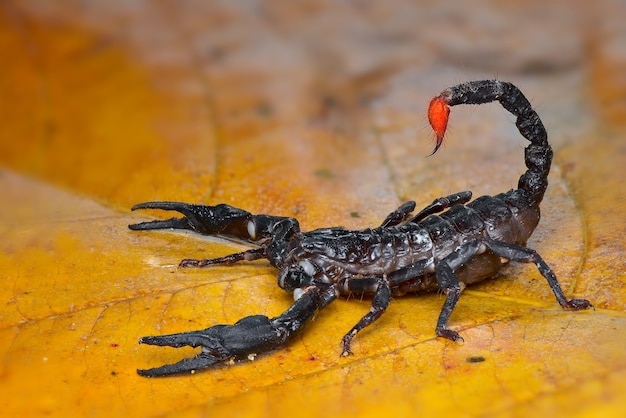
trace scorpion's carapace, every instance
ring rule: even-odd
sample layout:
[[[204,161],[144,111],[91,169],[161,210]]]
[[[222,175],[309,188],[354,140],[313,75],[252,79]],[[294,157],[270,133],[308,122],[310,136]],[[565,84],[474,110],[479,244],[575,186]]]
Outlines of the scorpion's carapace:
[[[215,325],[203,330],[140,338],[140,344],[176,347],[189,346],[202,348],[197,355],[169,365],[138,371],[140,375],[150,377],[192,372],[237,360],[252,360],[259,354],[283,347],[321,310],[340,296],[367,294],[372,296],[371,308],[341,340],[341,356],[351,355],[351,341],[359,331],[375,322],[389,306],[392,298],[410,292],[438,290],[446,296],[435,327],[435,335],[454,341],[461,341],[462,337],[447,324],[465,286],[495,276],[503,266],[502,259],[534,264],[547,282],[558,302],[564,309],[577,310],[592,308],[591,303],[584,299],[568,299],[562,290],[554,272],[536,251],[525,246],[539,221],[541,202],[547,187],[552,155],[545,128],[525,96],[513,84],[496,80],[484,80],[465,83],[448,88],[430,102],[428,117],[438,139],[433,155],[442,144],[446,130],[450,107],[463,104],[481,104],[496,101],[515,116],[520,134],[530,142],[525,151],[526,171],[519,179],[517,188],[494,196],[483,196],[471,201],[472,193],[466,191],[439,198],[413,216],[415,202],[406,202],[388,215],[378,227],[359,230],[347,230],[339,227],[302,231],[296,218],[251,213],[225,204],[213,206],[171,202],[149,202],[136,205],[133,209],[158,209],[178,212],[184,216],[129,225],[134,230],[169,229],[189,229],[205,235],[229,235],[251,242],[255,249],[222,257],[203,260],[183,260],[179,267],[203,267],[265,258],[278,272],[278,286],[293,293],[295,301],[284,313],[272,318],[262,315],[247,316],[231,325]]]
[[[434,149],[429,156],[435,154],[442,144],[446,131],[449,117],[450,109],[445,99],[441,96],[436,96],[431,101],[428,110],[428,120],[435,134],[436,140],[436,144]]]

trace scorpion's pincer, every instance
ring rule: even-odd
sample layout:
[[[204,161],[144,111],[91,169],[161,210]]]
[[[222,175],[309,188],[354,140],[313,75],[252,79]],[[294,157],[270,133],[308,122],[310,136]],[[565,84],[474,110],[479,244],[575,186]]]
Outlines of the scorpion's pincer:
[[[186,358],[176,363],[145,370],[141,369],[137,370],[138,374],[148,377],[152,377],[190,372],[207,368],[222,362],[247,358],[253,358],[258,354],[276,348],[284,343],[285,337],[274,325],[268,317],[261,315],[255,315],[246,317],[232,325],[217,325],[203,330],[160,336],[149,336],[140,338],[138,343],[159,346],[167,346],[177,348],[186,346],[203,348],[201,352],[193,358]]]

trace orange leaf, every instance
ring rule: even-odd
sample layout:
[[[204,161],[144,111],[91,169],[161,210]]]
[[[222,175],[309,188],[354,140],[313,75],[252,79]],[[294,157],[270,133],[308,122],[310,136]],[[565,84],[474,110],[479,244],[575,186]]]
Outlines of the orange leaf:
[[[415,59],[414,42],[431,37],[433,25],[423,9],[394,9],[391,28],[375,4],[357,10],[334,4],[265,4],[255,15],[234,2],[224,7],[211,2],[126,8],[123,2],[90,2],[76,11],[57,2],[4,2],[0,7],[0,115],[0,191],[0,385],[5,416],[177,416],[184,415],[291,416],[420,415],[491,416],[537,413],[550,416],[617,415],[626,408],[626,314],[623,168],[625,163],[623,94],[626,90],[607,38],[594,48],[588,80],[559,74],[559,54],[537,57],[557,74],[505,74],[532,98],[549,131],[556,155],[540,225],[530,243],[556,271],[566,292],[594,301],[596,311],[570,313],[560,310],[542,276],[530,265],[511,265],[499,278],[477,284],[465,292],[449,324],[463,334],[464,345],[435,338],[434,327],[443,299],[439,294],[395,298],[383,317],[356,337],[351,358],[339,358],[341,337],[369,309],[370,300],[340,300],[327,308],[288,347],[244,363],[180,377],[146,380],[134,371],[193,356],[194,350],[138,346],[138,337],[199,329],[255,314],[278,315],[291,304],[291,296],[276,286],[276,272],[264,261],[198,270],[176,268],[179,259],[215,257],[242,250],[242,243],[187,233],[130,231],[125,226],[152,215],[129,213],[131,204],[149,200],[175,200],[213,204],[224,202],[255,212],[297,217],[305,230],[334,225],[356,228],[375,226],[403,200],[416,199],[420,207],[443,195],[472,188],[476,196],[514,188],[523,169],[523,142],[509,116],[497,106],[452,110],[446,146],[430,159],[426,112],[429,100],[459,75],[428,63],[433,56],[473,57],[454,50],[453,34],[426,42]],[[532,68],[532,58],[519,51],[489,69]],[[380,32],[367,30],[370,21],[380,22]],[[500,17],[502,22],[518,21],[517,13]]]

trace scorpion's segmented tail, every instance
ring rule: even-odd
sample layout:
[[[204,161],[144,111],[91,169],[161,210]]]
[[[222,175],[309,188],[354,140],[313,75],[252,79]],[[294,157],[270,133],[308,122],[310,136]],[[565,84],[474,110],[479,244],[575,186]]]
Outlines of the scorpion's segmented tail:
[[[548,184],[547,178],[550,170],[553,153],[547,139],[547,133],[539,117],[521,91],[513,84],[496,80],[483,80],[463,83],[445,90],[438,96],[432,99],[429,109],[429,120],[436,134],[437,142],[433,154],[438,150],[443,141],[447,125],[449,110],[448,106],[454,106],[460,104],[482,104],[498,100],[503,107],[516,117],[516,125],[522,135],[532,143],[525,150],[525,163],[528,169],[519,179],[518,188],[528,193],[532,204],[540,204]]]

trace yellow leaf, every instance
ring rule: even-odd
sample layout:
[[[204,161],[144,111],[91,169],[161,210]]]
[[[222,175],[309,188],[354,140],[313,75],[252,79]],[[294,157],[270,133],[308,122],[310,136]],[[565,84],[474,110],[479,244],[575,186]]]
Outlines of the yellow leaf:
[[[157,379],[141,378],[134,370],[171,363],[194,354],[195,350],[138,346],[138,337],[200,329],[256,314],[279,315],[293,299],[276,285],[276,271],[263,261],[200,270],[176,268],[180,259],[216,257],[248,248],[235,241],[176,232],[133,232],[125,226],[161,213],[130,213],[131,204],[151,200],[172,200],[213,204],[224,202],[255,212],[297,217],[305,230],[338,224],[354,229],[376,225],[404,200],[415,199],[420,207],[443,195],[471,188],[477,195],[498,193],[514,187],[523,168],[523,143],[510,116],[497,106],[453,109],[448,141],[435,157],[423,158],[430,150],[424,110],[430,97],[460,78],[446,66],[428,64],[432,53],[443,58],[454,51],[454,42],[437,39],[417,53],[412,43],[432,34],[423,10],[394,11],[390,29],[376,7],[351,10],[335,4],[265,6],[264,13],[252,14],[234,1],[229,8],[212,2],[131,8],[115,2],[90,2],[76,11],[57,2],[4,2],[0,7],[0,192],[0,405],[5,416],[337,416],[529,416],[616,416],[626,408],[626,323],[624,190],[624,83],[610,47],[610,34],[592,50],[588,79],[557,73],[505,74],[532,98],[549,131],[556,155],[539,227],[529,243],[554,268],[567,294],[591,299],[597,309],[586,312],[563,312],[534,266],[511,265],[495,280],[487,280],[466,290],[449,324],[466,338],[463,345],[435,338],[433,329],[444,298],[437,293],[396,298],[381,319],[354,338],[353,357],[339,358],[341,337],[371,308],[369,299],[340,300],[323,310],[289,346],[247,362],[185,376]],[[380,23],[382,33],[366,29],[369,18]],[[524,62],[524,54],[511,54],[512,62]],[[407,25],[401,17],[423,19]],[[501,17],[504,22],[516,21],[514,14]]]

